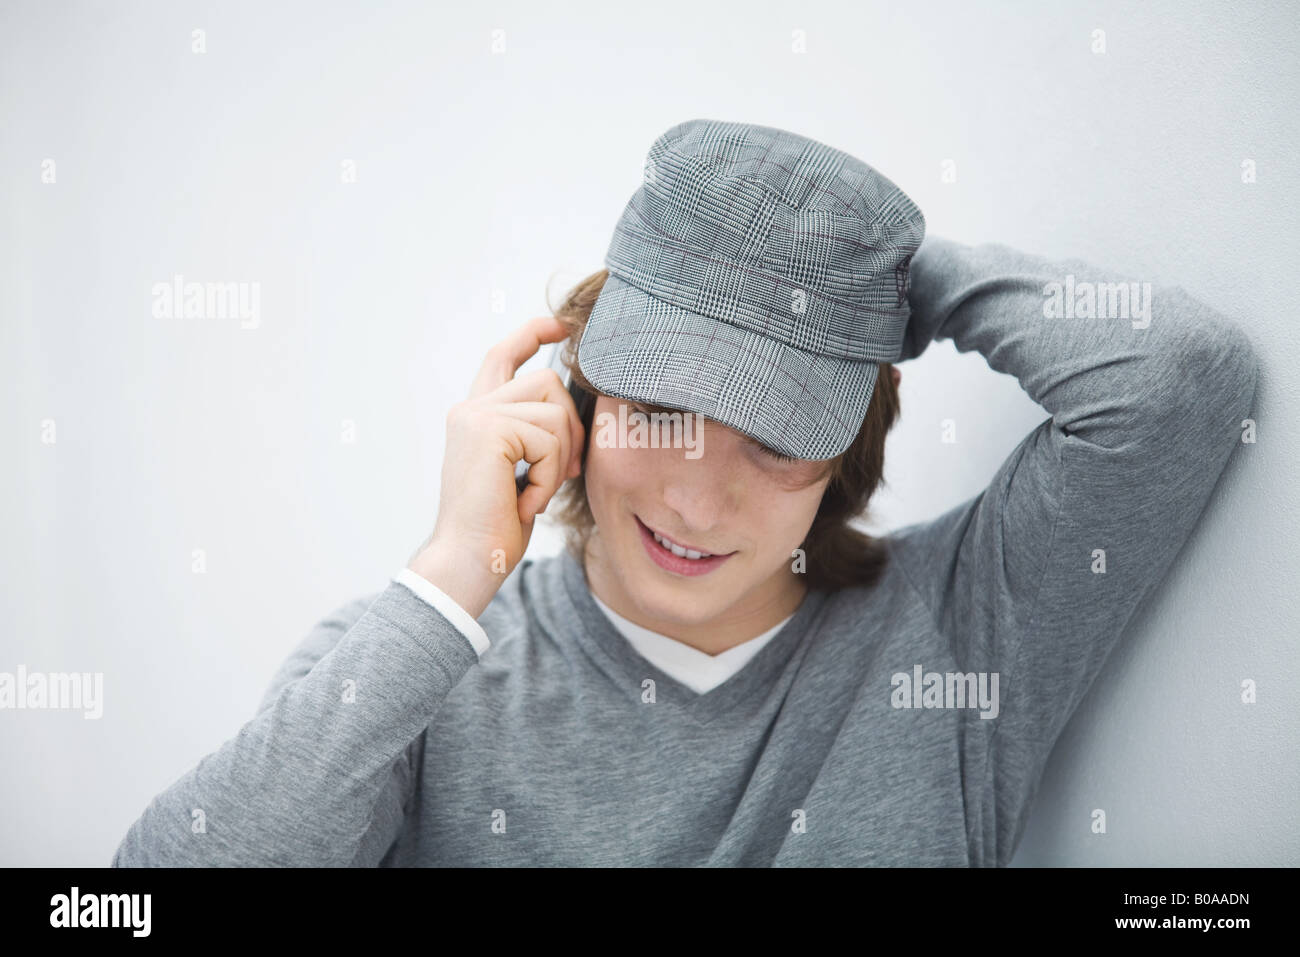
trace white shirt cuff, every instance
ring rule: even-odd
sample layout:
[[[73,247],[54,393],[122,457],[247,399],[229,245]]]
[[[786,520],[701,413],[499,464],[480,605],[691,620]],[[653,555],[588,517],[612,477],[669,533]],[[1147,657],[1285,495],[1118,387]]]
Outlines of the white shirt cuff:
[[[408,568],[404,568],[393,576],[393,581],[409,588],[412,592],[446,617],[469,641],[480,658],[490,646],[490,642],[484,630],[469,613],[438,587]]]

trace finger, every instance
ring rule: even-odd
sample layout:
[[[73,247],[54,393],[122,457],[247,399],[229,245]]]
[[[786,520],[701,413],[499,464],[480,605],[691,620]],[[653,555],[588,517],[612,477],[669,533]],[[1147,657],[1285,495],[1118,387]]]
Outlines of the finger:
[[[580,468],[585,435],[583,426],[573,398],[555,370],[546,367],[515,378],[498,388],[493,394],[494,398],[507,402],[528,401],[541,401],[554,403],[565,410],[569,418],[570,443],[569,448],[573,464]]]
[[[567,476],[572,471],[573,457],[573,441],[569,418],[565,410],[560,404],[552,402],[521,402],[505,402],[494,407],[495,413],[533,424],[556,436],[560,441],[559,461],[563,464]]]
[[[565,327],[555,316],[541,316],[529,320],[515,329],[506,337],[489,349],[470,388],[469,397],[473,398],[487,393],[513,379],[519,368],[530,358],[537,353],[542,344],[561,341],[568,334]]]
[[[546,505],[563,480],[562,460],[559,455],[560,441],[558,437],[542,428],[520,420],[516,426],[516,435],[522,447],[521,453],[516,455],[513,461],[523,458],[529,462],[528,483],[518,499],[518,512],[521,523],[530,522]]]

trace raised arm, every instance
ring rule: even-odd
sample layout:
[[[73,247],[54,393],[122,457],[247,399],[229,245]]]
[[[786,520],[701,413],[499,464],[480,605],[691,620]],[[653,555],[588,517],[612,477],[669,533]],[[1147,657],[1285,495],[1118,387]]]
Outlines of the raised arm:
[[[933,339],[950,338],[959,351],[979,351],[994,370],[1011,374],[1051,415],[1012,451],[983,493],[938,518],[900,531],[895,552],[951,646],[962,671],[1000,672],[1000,715],[987,721],[974,712],[966,786],[973,856],[982,863],[1006,864],[1015,850],[1048,752],[1143,599],[1161,582],[1204,508],[1251,412],[1258,371],[1254,350],[1240,328],[1178,287],[1143,283],[1075,259],[1053,262],[996,244],[970,246],[930,236],[912,259],[911,317],[903,358],[918,356]]]
[[[236,735],[155,798],[128,832],[114,855],[112,866],[375,866],[398,834],[412,786],[411,750],[447,695],[478,659],[473,646],[451,621],[405,586],[394,582],[375,597],[344,606],[314,627],[281,668],[255,716]]]
[[[522,558],[535,520],[562,482],[579,473],[585,434],[572,397],[552,368],[515,378],[515,373],[545,343],[565,340],[569,329],[555,317],[542,316],[522,324],[487,353],[467,399],[450,409],[437,522],[433,533],[392,584],[370,602],[349,606],[319,624],[285,665],[257,715],[234,737],[155,798],[130,830],[114,855],[113,865],[373,865],[379,863],[397,835],[412,788],[411,750],[445,699],[490,643],[477,622]],[[515,481],[515,463],[529,462],[529,480],[522,493]]]

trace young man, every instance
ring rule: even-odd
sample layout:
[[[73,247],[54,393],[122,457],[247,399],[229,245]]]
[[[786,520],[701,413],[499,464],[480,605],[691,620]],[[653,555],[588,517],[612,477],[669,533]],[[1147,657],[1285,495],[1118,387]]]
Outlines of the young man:
[[[553,318],[534,319],[489,353],[467,400],[451,411],[438,521],[430,539],[388,588],[322,620],[283,666],[256,715],[237,736],[158,796],[124,838],[114,865],[1006,865],[1016,849],[1051,747],[1138,607],[1164,577],[1228,461],[1253,398],[1258,365],[1246,337],[1180,288],[1134,283],[1075,260],[1053,263],[1003,247],[927,239],[918,209],[876,170],[830,147],[772,128],[698,120],[673,127],[652,145],[646,177],[618,224],[606,264]],[[859,442],[879,450],[896,409],[871,417],[893,390],[891,361],[915,358],[937,337],[980,352],[996,370],[1012,374],[1051,415],[1018,445],[979,497],[851,552],[842,507],[879,480]],[[704,415],[702,454],[591,441],[596,421],[624,404]],[[586,419],[551,371],[514,376],[541,343],[578,342],[576,378],[598,396]],[[576,547],[542,560],[522,560],[536,514],[565,486]],[[532,463],[529,487],[517,497],[512,468],[521,457]]]

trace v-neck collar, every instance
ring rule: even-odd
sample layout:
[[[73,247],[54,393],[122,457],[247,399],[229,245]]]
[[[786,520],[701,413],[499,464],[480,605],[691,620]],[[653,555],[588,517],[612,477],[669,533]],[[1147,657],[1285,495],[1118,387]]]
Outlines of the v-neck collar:
[[[711,690],[701,693],[684,684],[643,657],[596,604],[580,561],[567,549],[562,549],[557,557],[566,594],[575,612],[575,636],[582,648],[599,668],[624,691],[629,701],[640,705],[643,681],[647,678],[654,680],[656,701],[669,703],[702,722],[707,722],[729,711],[739,703],[747,701],[756,711],[762,700],[761,690],[767,688],[783,669],[824,602],[826,595],[821,590],[809,589],[799,607],[778,633],[737,672]]]
[[[715,655],[710,655],[690,645],[644,627],[622,616],[608,606],[593,592],[592,599],[639,654],[700,694],[718,686],[745,666],[779,631],[793,615],[793,612],[764,632]],[[697,686],[703,680],[705,687]]]

